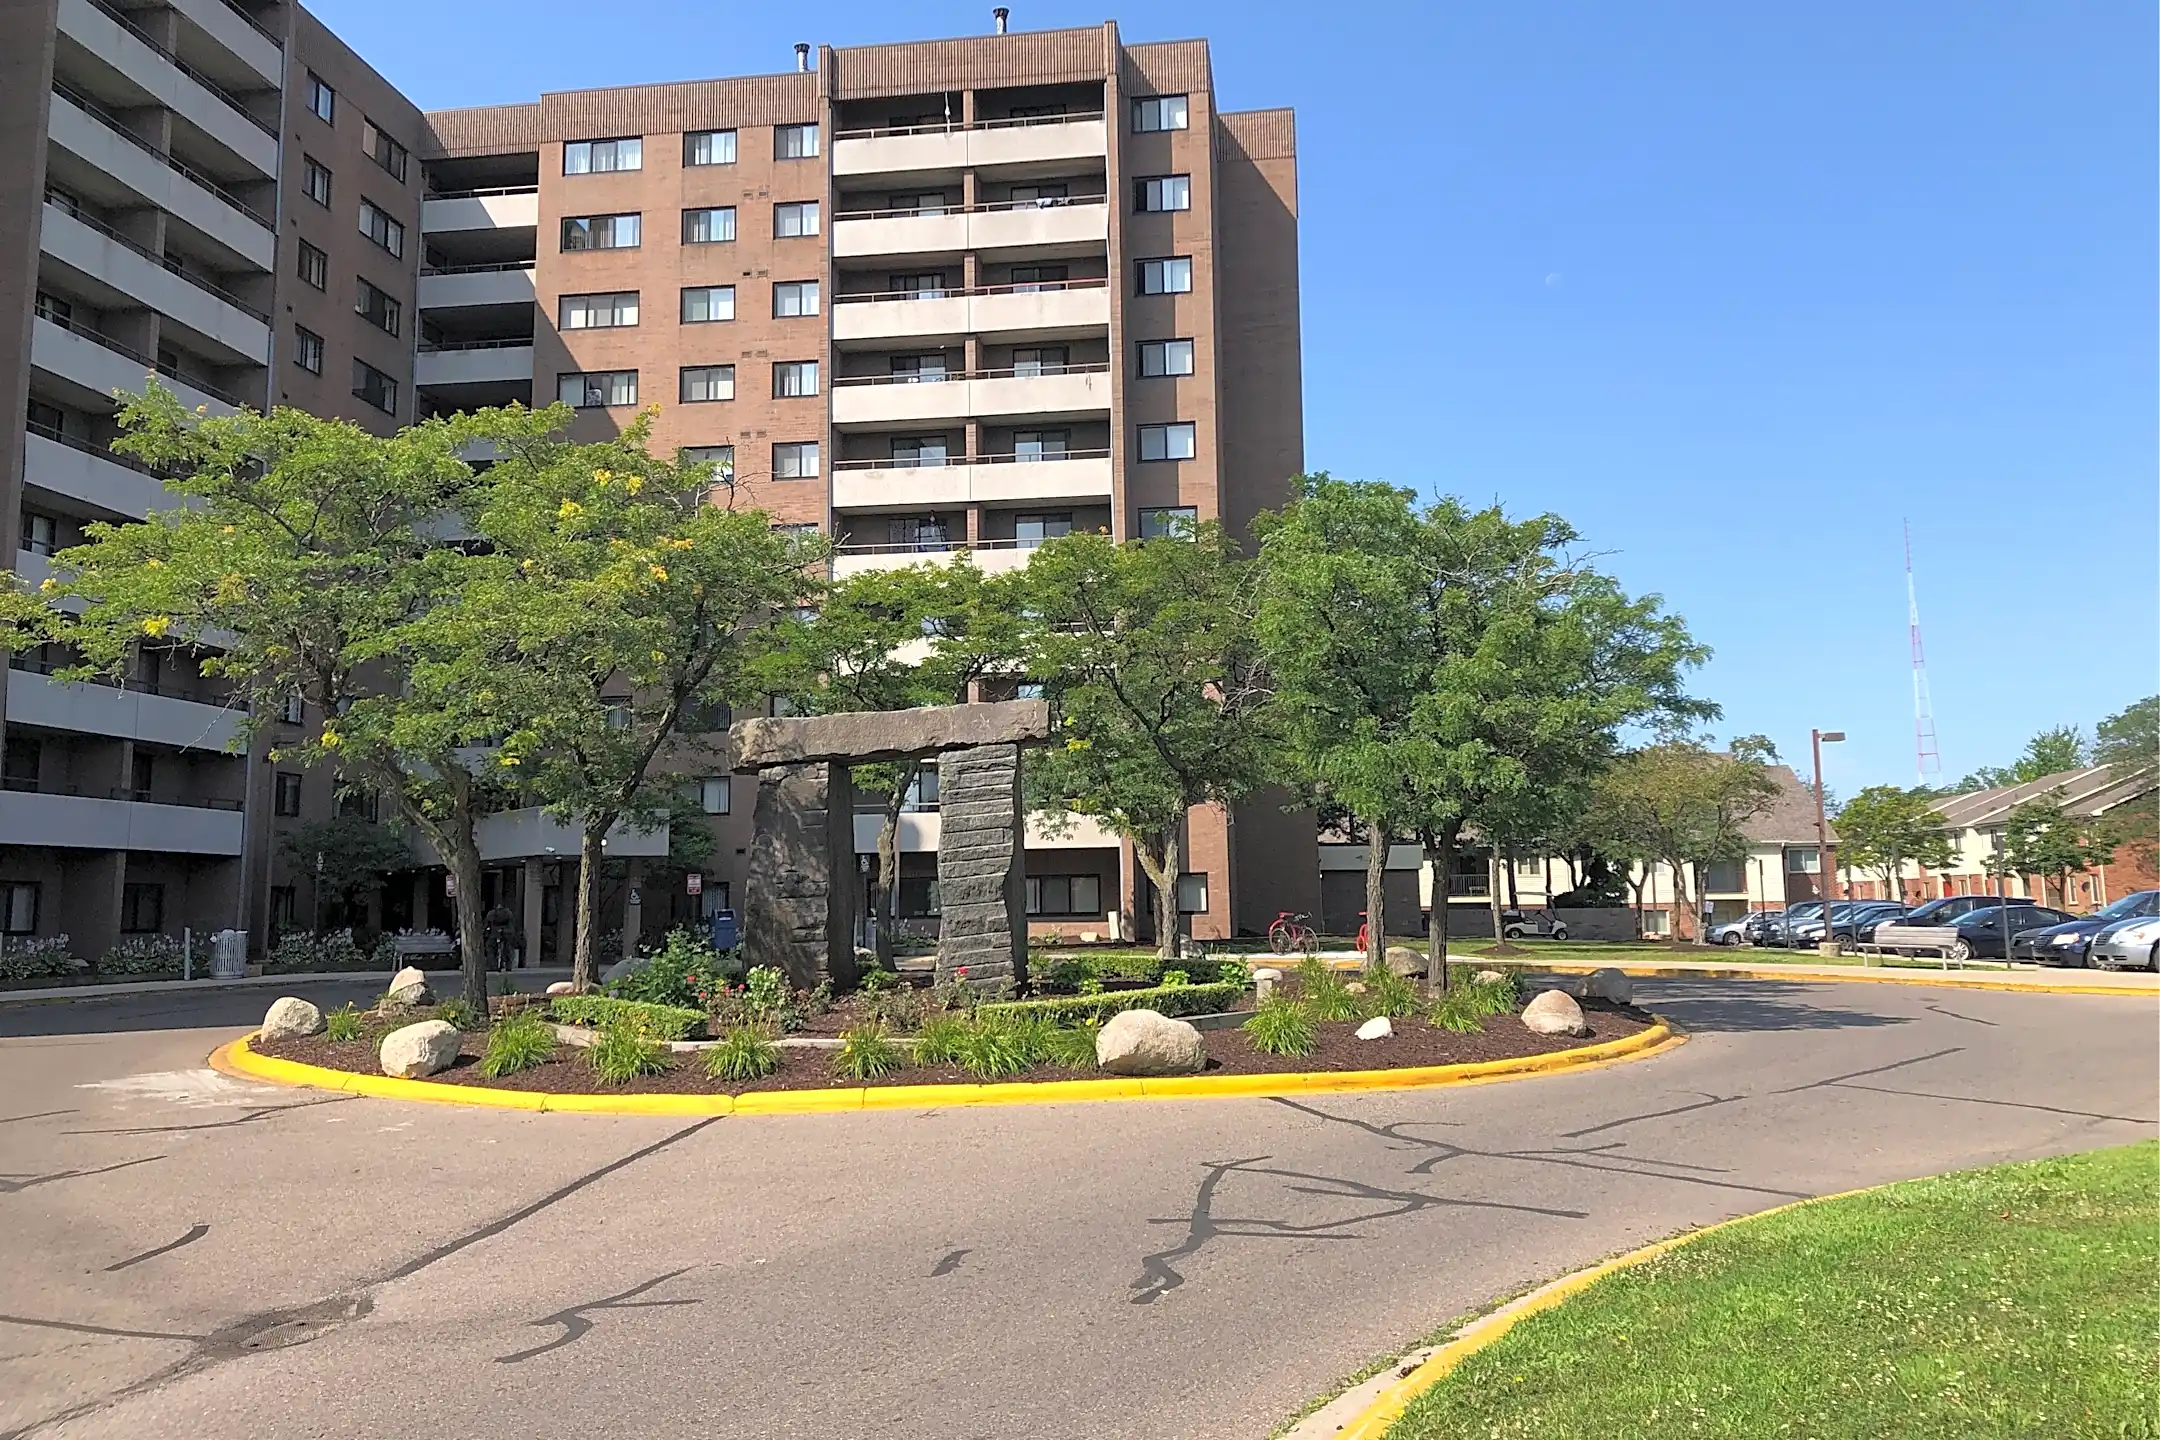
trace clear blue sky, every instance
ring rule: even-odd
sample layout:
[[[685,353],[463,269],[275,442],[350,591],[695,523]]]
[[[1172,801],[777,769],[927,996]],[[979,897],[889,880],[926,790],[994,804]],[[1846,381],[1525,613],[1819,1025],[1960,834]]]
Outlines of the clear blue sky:
[[[1697,688],[1726,707],[1722,731],[1763,731],[1805,770],[1809,727],[1842,728],[1851,739],[1826,765],[1834,790],[1911,780],[1913,743],[1899,519],[1910,516],[1945,777],[2006,760],[2040,727],[2093,721],[2160,686],[2160,531],[2154,7],[2129,0],[1681,3],[1254,4],[1191,0],[1116,12],[1128,40],[1208,36],[1226,107],[1295,106],[1300,127],[1308,465],[1566,515],[1632,589],[1661,592],[1717,652]],[[794,40],[846,45],[986,31],[988,3],[778,5],[477,0],[316,0],[318,13],[428,108],[533,99],[540,91],[786,69]],[[1016,0],[1015,29],[1099,23],[1104,7]]]

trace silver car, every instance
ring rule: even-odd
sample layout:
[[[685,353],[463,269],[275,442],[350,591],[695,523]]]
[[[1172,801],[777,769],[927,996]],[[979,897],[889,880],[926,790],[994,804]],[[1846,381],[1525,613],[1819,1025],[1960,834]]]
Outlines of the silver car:
[[[2097,933],[2090,942],[2087,953],[2088,966],[2099,969],[2160,970],[2160,917],[2141,917],[2118,922]]]

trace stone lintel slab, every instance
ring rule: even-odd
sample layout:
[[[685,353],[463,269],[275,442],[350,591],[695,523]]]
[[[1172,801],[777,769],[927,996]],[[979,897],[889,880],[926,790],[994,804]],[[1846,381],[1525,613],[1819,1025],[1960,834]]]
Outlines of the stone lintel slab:
[[[806,717],[753,718],[735,723],[730,729],[731,769],[740,774],[775,766],[822,762],[867,764],[983,747],[1042,743],[1050,737],[1050,720],[1045,700],[1018,700]]]

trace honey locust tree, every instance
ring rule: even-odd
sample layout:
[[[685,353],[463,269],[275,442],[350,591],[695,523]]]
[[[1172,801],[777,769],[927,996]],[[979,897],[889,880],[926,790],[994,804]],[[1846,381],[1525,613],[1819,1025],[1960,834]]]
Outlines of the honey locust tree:
[[[1946,820],[1936,809],[1934,793],[1928,789],[1878,785],[1862,789],[1836,811],[1835,821],[1839,839],[1839,858],[1850,867],[1873,872],[1883,880],[1885,898],[1898,898],[1902,892],[1902,872],[1907,862],[1942,871],[1955,864],[1956,848]]]
[[[1724,751],[1672,724],[1654,742],[1620,756],[1597,781],[1584,830],[1602,852],[1669,866],[1674,886],[1673,944],[1684,942],[1693,926],[1687,876],[1690,867],[1746,857],[1745,822],[1767,809],[1779,791],[1767,765],[1777,757],[1773,746],[1761,736],[1736,737]]]

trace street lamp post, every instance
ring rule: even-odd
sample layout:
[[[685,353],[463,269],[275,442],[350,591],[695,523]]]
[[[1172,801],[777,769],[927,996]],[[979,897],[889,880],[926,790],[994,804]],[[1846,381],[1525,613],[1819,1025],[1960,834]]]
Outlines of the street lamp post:
[[[1834,854],[1829,837],[1826,808],[1826,787],[1823,768],[1822,744],[1843,742],[1844,732],[1811,730],[1816,796],[1816,824],[1818,843],[1818,871],[1822,893],[1823,937],[1819,944],[1819,953],[1826,957],[1834,957],[1839,953],[1831,907],[1835,897]]]

